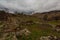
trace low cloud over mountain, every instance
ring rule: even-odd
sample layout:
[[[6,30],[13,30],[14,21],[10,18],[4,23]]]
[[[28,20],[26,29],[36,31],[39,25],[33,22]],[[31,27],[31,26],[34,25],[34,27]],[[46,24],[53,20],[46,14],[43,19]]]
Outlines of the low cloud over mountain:
[[[55,10],[60,10],[60,0],[0,0],[0,9],[8,8],[10,12],[11,11],[26,11],[26,12],[30,11],[39,12],[43,12]]]

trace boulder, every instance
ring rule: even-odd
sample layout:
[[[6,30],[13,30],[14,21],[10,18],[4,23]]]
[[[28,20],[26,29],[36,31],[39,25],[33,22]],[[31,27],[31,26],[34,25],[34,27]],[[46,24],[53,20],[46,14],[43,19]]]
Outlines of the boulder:
[[[23,34],[27,36],[28,35],[31,33],[28,29],[24,28],[26,29],[20,30],[20,35],[24,35]]]

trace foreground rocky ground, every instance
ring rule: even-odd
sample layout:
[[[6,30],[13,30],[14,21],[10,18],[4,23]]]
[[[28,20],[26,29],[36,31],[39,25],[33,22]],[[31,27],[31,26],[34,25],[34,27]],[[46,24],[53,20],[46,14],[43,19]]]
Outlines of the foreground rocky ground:
[[[22,13],[20,14],[18,13],[12,14],[2,11],[0,11],[0,40],[60,40],[60,11],[56,11],[46,12],[41,14],[37,13],[32,15],[26,15]]]

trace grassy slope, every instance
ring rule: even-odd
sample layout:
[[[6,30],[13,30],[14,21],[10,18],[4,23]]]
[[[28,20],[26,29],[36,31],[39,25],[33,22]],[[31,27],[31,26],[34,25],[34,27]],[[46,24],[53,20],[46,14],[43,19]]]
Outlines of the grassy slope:
[[[15,20],[15,22],[17,22],[18,25],[19,25],[20,28],[22,26],[23,28],[26,28],[29,29],[31,31],[31,34],[28,36],[28,38],[26,37],[24,39],[21,40],[39,40],[40,36],[56,35],[56,36],[60,36],[60,33],[58,33],[59,32],[53,31],[52,26],[56,26],[57,24],[60,24],[60,20],[59,21],[47,21],[47,22],[43,21],[41,19],[34,16],[29,16],[29,15],[16,14],[16,15],[9,14],[10,15],[13,15],[9,17],[12,17],[12,19],[14,19],[12,22],[13,23],[14,20]],[[13,34],[14,32],[12,33],[12,32],[7,32],[7,33],[1,32],[2,30],[4,30],[3,28],[4,28],[4,25],[8,25],[4,23],[5,21],[0,21],[0,35],[3,35],[3,34],[6,35],[5,37],[4,36],[0,36],[1,38],[0,38],[1,40],[3,39],[1,39],[2,38],[4,37],[6,40],[13,40],[11,39],[15,34]],[[27,22],[27,21],[32,21],[33,24],[27,24],[25,22]],[[15,28],[12,26],[12,28]],[[9,37],[6,36],[9,35]],[[18,27],[17,25],[16,27]],[[51,25],[49,26],[49,25]],[[5,16],[5,15],[4,16]],[[7,21],[8,21],[8,20]],[[13,25],[13,24],[12,24]],[[26,24],[26,25],[25,25]],[[43,25],[42,24],[43,24]],[[12,30],[13,31],[13,30]],[[7,35],[6,35],[7,34]],[[6,39],[7,38],[7,39]]]

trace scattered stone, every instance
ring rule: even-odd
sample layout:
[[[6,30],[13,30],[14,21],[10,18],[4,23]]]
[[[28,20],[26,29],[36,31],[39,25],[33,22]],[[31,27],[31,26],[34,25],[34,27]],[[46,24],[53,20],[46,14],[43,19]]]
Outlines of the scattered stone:
[[[24,35],[23,34],[27,36],[28,35],[31,33],[29,30],[25,28],[26,29],[24,29],[20,31],[20,35]]]
[[[39,38],[41,39],[39,40],[50,40],[47,36],[43,36]]]
[[[60,25],[56,25],[55,30],[58,32],[60,32]]]
[[[51,35],[53,36],[44,36],[40,37],[40,40],[56,40],[57,38],[58,37]]]

